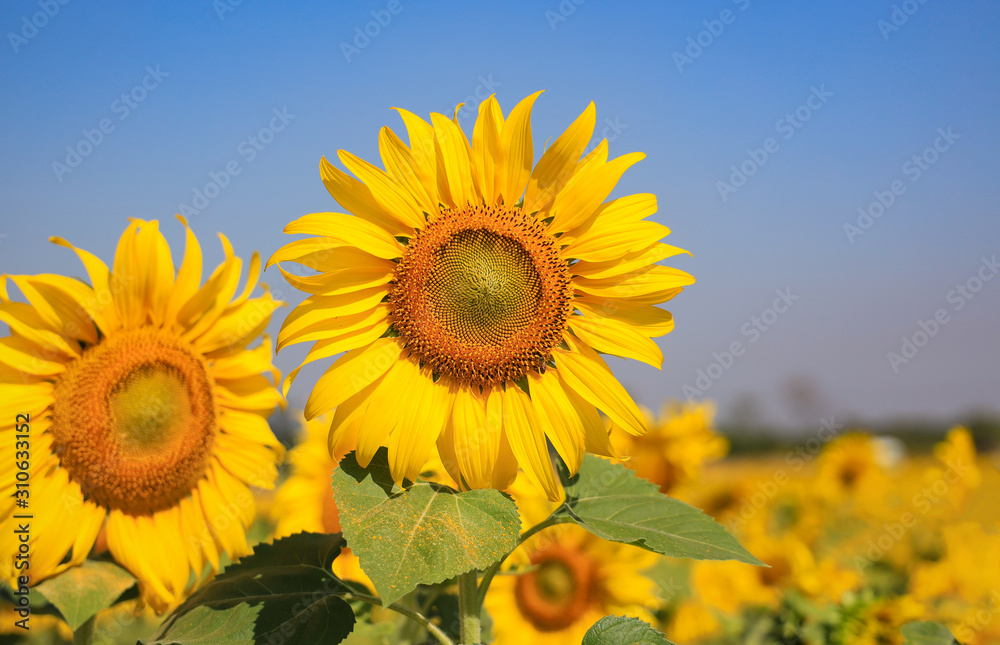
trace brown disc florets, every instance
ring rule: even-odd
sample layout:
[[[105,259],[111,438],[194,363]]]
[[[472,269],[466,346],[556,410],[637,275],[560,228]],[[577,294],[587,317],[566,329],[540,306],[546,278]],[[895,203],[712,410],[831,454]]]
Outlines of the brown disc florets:
[[[598,583],[595,567],[582,552],[556,544],[532,554],[531,561],[535,568],[527,573],[518,576],[515,588],[515,599],[521,613],[540,631],[554,631],[566,628],[581,618],[593,601],[600,601],[596,590]]]
[[[396,269],[394,285],[390,295],[393,325],[409,350],[438,373],[469,383],[485,385],[516,380],[531,370],[540,370],[560,342],[570,310],[571,289],[567,263],[559,257],[556,241],[533,216],[500,206],[471,205],[458,209],[445,209],[410,241]]]
[[[141,329],[118,333],[87,349],[55,383],[52,421],[53,450],[72,479],[78,483],[85,497],[98,505],[135,515],[150,514],[174,505],[191,492],[206,472],[217,428],[213,386],[203,358],[175,336],[157,329]]]

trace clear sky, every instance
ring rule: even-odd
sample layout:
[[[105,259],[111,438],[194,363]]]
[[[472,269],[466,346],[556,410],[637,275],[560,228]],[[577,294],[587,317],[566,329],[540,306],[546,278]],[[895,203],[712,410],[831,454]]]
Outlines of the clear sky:
[[[675,315],[676,331],[658,340],[666,356],[663,370],[611,358],[611,365],[643,404],[688,395],[716,399],[725,413],[746,392],[758,397],[770,417],[787,420],[785,392],[795,379],[806,379],[822,392],[824,413],[955,416],[975,407],[1000,408],[1000,279],[990,258],[1000,259],[1000,5],[994,2],[858,1],[831,3],[561,1],[486,3],[368,0],[350,3],[210,0],[178,3],[5,0],[0,17],[0,91],[3,109],[0,130],[0,273],[84,273],[73,254],[46,241],[56,234],[109,260],[128,217],[160,219],[179,259],[184,235],[172,216],[184,207],[212,262],[222,258],[213,233],[223,231],[245,257],[257,248],[266,257],[286,241],[283,225],[305,213],[339,210],[319,180],[318,161],[342,148],[378,163],[377,132],[383,124],[403,130],[393,105],[425,115],[496,93],[505,112],[524,96],[543,88],[533,119],[536,154],[593,100],[613,156],[640,150],[648,157],[628,172],[615,193],[654,192],[660,199],[656,219],[673,229],[668,241],[694,253],[671,260],[699,280],[667,306]],[[291,305],[302,299],[272,267],[264,278]],[[304,370],[289,398],[300,405],[319,369]],[[281,353],[277,364],[289,371],[305,353],[297,347]],[[226,186],[196,201],[213,176]],[[226,166],[240,170],[225,182]]]

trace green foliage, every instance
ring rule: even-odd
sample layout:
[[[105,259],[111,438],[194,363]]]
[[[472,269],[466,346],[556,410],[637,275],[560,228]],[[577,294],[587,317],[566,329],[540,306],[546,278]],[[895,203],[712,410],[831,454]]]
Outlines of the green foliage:
[[[560,476],[566,491],[566,501],[556,514],[565,514],[594,534],[604,539],[639,546],[658,553],[674,557],[707,560],[734,560],[757,565],[764,564],[749,553],[718,523],[698,509],[660,493],[656,486],[636,476],[624,466],[587,454],[577,475],[569,477],[565,467],[560,467]]]
[[[582,641],[582,645],[673,645],[662,634],[640,619],[631,617],[606,616],[593,625],[587,632]]]
[[[155,635],[145,645],[191,645],[204,643],[261,644],[280,642],[286,645],[341,642],[354,629],[355,615],[349,604],[339,596],[351,591],[350,587],[331,573],[331,565],[343,546],[343,539],[339,534],[331,535],[300,533],[278,541],[256,547],[253,554],[230,566],[214,580],[196,592],[165,620]]]
[[[62,573],[39,584],[36,588],[49,602],[57,608],[72,630],[76,630],[88,620],[102,610],[111,606],[122,594],[136,583],[136,579],[123,568],[110,562],[86,560],[80,566],[72,567]]]
[[[178,616],[172,623],[168,631],[160,630],[154,640],[143,641],[144,645],[254,645],[258,642],[254,635],[256,622],[263,605],[238,604],[224,609],[216,609],[206,606],[198,606]]]
[[[901,628],[901,632],[904,638],[904,645],[952,645],[957,642],[947,627],[939,623],[933,622],[912,622],[905,625]]]
[[[510,498],[496,490],[475,490],[460,493],[436,484],[418,483],[403,491],[395,489],[389,471],[387,449],[381,448],[366,469],[359,466],[353,452],[347,455],[333,474],[333,488],[345,537],[386,606],[422,584],[439,583],[468,571],[485,568],[504,557],[517,546],[520,524],[516,506]]]

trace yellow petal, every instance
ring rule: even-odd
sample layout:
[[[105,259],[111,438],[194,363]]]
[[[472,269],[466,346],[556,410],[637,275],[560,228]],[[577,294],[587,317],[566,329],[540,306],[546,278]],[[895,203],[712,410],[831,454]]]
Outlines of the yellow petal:
[[[83,263],[90,279],[94,297],[92,306],[85,308],[88,313],[106,335],[120,324],[116,313],[111,305],[113,301],[110,289],[110,272],[106,264],[96,256],[84,250],[77,248],[62,238],[56,237],[49,237],[50,241],[58,245],[72,249]]]
[[[384,318],[369,325],[348,331],[334,337],[316,341],[307,355],[302,361],[299,367],[295,370],[296,374],[301,367],[313,362],[334,356],[343,352],[366,346],[379,339],[388,330],[389,321]]]
[[[403,248],[396,239],[380,226],[362,218],[342,213],[315,213],[302,216],[285,226],[284,232],[289,234],[304,233],[315,235],[338,242],[343,246],[354,246],[379,258],[392,259],[402,257]],[[268,261],[268,267],[273,263],[273,259]]]
[[[688,252],[675,246],[661,243],[656,243],[640,250],[635,250],[602,262],[581,261],[574,264],[571,269],[573,274],[592,279],[597,279],[630,273],[669,257]]]
[[[592,262],[603,262],[620,258],[637,249],[644,249],[654,244],[670,233],[670,229],[660,224],[650,221],[641,221],[622,225],[615,227],[606,227],[594,226],[585,234],[578,237],[565,247],[562,253],[564,257],[569,257]]]
[[[168,243],[160,231],[156,220],[152,220],[140,227],[136,242],[136,250],[138,257],[143,258],[143,296],[144,308],[155,326],[161,324],[165,320],[167,301],[174,287],[174,267]]]
[[[342,163],[364,183],[371,192],[372,196],[386,211],[394,214],[409,227],[416,228],[422,228],[425,224],[425,218],[421,209],[411,194],[395,180],[380,169],[366,161],[342,149],[337,153]]]
[[[278,351],[291,344],[327,339],[333,339],[357,330],[371,327],[387,319],[390,312],[388,303],[378,303],[369,310],[350,315],[337,317],[324,316],[324,309],[314,309],[310,315],[301,317],[295,320],[292,325],[283,326],[278,338]]]
[[[504,429],[513,452],[528,478],[535,486],[544,492],[549,500],[556,501],[560,498],[561,490],[556,480],[548,450],[543,429],[530,398],[519,387],[512,383],[508,383],[502,395]]]
[[[548,229],[551,233],[568,231],[581,224],[591,217],[611,192],[621,177],[628,168],[646,156],[637,152],[624,155],[606,163],[600,163],[596,157],[579,169],[555,198],[551,208],[552,221]]]
[[[182,336],[187,339],[197,338],[202,334],[224,313],[238,288],[243,261],[235,255],[231,244],[226,236],[220,233],[219,237],[222,244],[225,257],[224,261],[215,269],[210,277],[194,296],[184,303],[177,315],[179,323],[186,328]]]
[[[96,310],[100,305],[95,302],[95,295],[91,289],[74,278],[52,274],[43,274],[31,276],[9,276],[24,295],[48,328],[69,337],[84,340],[89,343],[96,343],[98,338],[94,320],[88,312]]]
[[[648,304],[636,302],[628,299],[601,299],[590,296],[580,296],[573,299],[574,305],[589,317],[601,317],[612,318],[632,327],[646,336],[655,337],[661,336],[673,330],[674,326],[673,318],[670,312]]]
[[[402,236],[407,237],[413,235],[413,228],[405,218],[385,209],[373,196],[369,187],[329,163],[324,156],[320,163],[321,177],[328,190],[335,200],[349,212],[382,228],[394,236]]]
[[[534,158],[530,119],[533,104],[542,91],[538,91],[525,98],[515,106],[504,123],[500,135],[501,152],[500,163],[496,171],[499,185],[499,192],[506,206],[512,206],[521,199],[530,177]]]
[[[203,335],[192,341],[193,345],[200,351],[205,354],[224,348],[238,348],[245,347],[259,337],[267,327],[276,308],[285,304],[272,298],[269,291],[264,296],[246,302],[228,311],[215,322]]]
[[[612,298],[636,298],[648,296],[694,284],[695,280],[689,273],[674,268],[658,265],[652,265],[623,276],[614,276],[606,278],[596,279],[577,277],[572,280],[574,288],[594,296]]]
[[[168,322],[176,321],[178,313],[183,305],[189,301],[197,292],[201,283],[202,273],[202,255],[200,243],[185,219],[180,215],[176,216],[185,228],[186,234],[185,251],[181,266],[177,274],[173,290],[170,295],[167,307],[166,318]]]
[[[492,205],[496,204],[499,195],[497,166],[501,154],[500,139],[500,132],[503,126],[503,118],[502,113],[494,95],[491,95],[488,99],[480,103],[478,117],[474,127],[472,147],[473,174],[485,204]]]
[[[447,186],[447,193],[451,206],[460,207],[469,202],[481,201],[472,178],[472,171],[467,138],[453,121],[438,113],[432,113],[431,118],[435,133],[435,141],[442,165],[443,175]]]
[[[569,319],[569,327],[584,342],[602,353],[638,360],[648,364],[658,369],[662,367],[663,355],[656,343],[623,323],[609,318],[591,318],[573,315]]]
[[[584,430],[583,425],[563,390],[556,370],[547,370],[544,375],[533,371],[528,373],[530,396],[546,428],[546,434],[570,471],[571,475],[576,474],[583,459]]]
[[[619,425],[632,434],[640,435],[645,433],[645,422],[641,413],[629,395],[613,375],[599,355],[583,343],[574,340],[570,337],[572,344],[572,351],[556,349],[553,355],[560,377],[578,394],[589,403],[599,408]]]
[[[450,414],[453,395],[452,389],[446,379],[441,379],[435,384],[430,368],[425,368],[411,375],[410,385],[412,405],[408,405],[388,439],[388,454],[391,473],[395,482],[401,485],[404,477],[410,481],[415,482],[430,454]]]
[[[395,338],[383,338],[375,341],[369,346],[352,350],[335,362],[319,379],[313,389],[305,407],[305,418],[310,420],[332,409],[383,375],[393,364],[399,360],[402,349],[401,343]]]
[[[379,139],[379,147],[382,160],[387,173],[406,189],[415,200],[419,208],[426,213],[433,213],[437,211],[438,201],[436,185],[422,181],[418,165],[409,149],[389,127],[384,127],[380,130]]]
[[[141,222],[137,220],[133,220],[121,235],[116,250],[112,273],[111,292],[116,311],[125,328],[131,328],[142,322],[142,302],[139,296],[139,286],[140,263],[135,250],[135,239],[138,228]]]
[[[471,388],[464,384],[456,391],[452,414],[449,419],[452,441],[452,453],[462,480],[471,488],[487,488],[491,487],[492,471],[497,459],[502,431],[502,418],[498,412],[492,420],[487,417],[486,403],[488,395],[481,394],[477,387]],[[499,393],[495,398],[500,402]]]
[[[525,194],[524,211],[530,213],[546,208],[567,183],[574,173],[584,150],[592,137],[596,119],[596,108],[592,101],[583,112],[545,152],[532,172]]]
[[[657,199],[655,195],[647,193],[641,193],[626,196],[602,203],[592,216],[560,238],[564,243],[585,234],[593,227],[616,227],[640,221],[657,211]]]
[[[401,108],[392,108],[398,112],[403,120],[408,134],[410,153],[414,168],[421,182],[432,196],[435,196],[435,208],[442,200],[437,194],[437,154],[433,127],[425,121],[411,112]]]
[[[20,372],[33,375],[52,376],[65,372],[66,365],[58,360],[52,360],[43,350],[33,343],[23,338],[10,336],[0,338],[0,362]]]
[[[609,436],[609,429],[605,424],[595,406],[582,398],[573,389],[563,378],[563,374],[558,370],[556,371],[569,402],[580,419],[584,432],[584,447],[587,452],[610,457],[621,458],[615,450]]]
[[[394,277],[394,266],[390,261],[379,260],[379,263],[373,263],[368,266],[352,269],[346,268],[328,272],[313,276],[296,276],[287,272],[279,264],[279,270],[291,286],[300,290],[314,295],[329,296],[337,296],[370,289],[389,283]]]
[[[390,367],[378,387],[371,396],[358,432],[357,461],[362,467],[366,467],[379,448],[386,445],[388,437],[404,414],[408,414],[409,408],[417,403],[413,390],[415,379],[419,377],[418,367],[415,361],[408,358],[401,358]]]
[[[0,302],[0,320],[8,325],[13,335],[22,337],[41,348],[46,353],[61,353],[68,359],[78,357],[80,352],[78,343],[70,344],[63,335],[51,330],[35,309],[29,304],[18,302]]]
[[[519,469],[517,459],[512,450],[507,434],[506,429],[501,436],[497,459],[493,469],[491,487],[500,490],[504,490],[508,488],[514,483]]]

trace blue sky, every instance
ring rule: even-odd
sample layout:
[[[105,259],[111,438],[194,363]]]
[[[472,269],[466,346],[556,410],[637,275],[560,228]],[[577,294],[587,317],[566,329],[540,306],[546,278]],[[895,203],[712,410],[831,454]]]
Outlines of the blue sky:
[[[212,236],[222,230],[245,257],[255,248],[267,256],[285,242],[283,224],[305,213],[338,209],[319,180],[318,161],[342,148],[376,162],[378,128],[403,128],[392,105],[426,115],[495,90],[505,112],[524,96],[543,88],[533,119],[536,154],[593,100],[613,155],[642,150],[648,158],[628,172],[615,193],[655,192],[661,207],[655,218],[673,229],[669,241],[694,253],[672,261],[699,281],[669,304],[677,330],[659,340],[665,355],[663,371],[613,358],[610,363],[639,400],[649,405],[688,394],[718,400],[724,414],[746,392],[756,396],[772,419],[790,420],[784,393],[793,379],[807,378],[824,396],[815,413],[952,416],[980,406],[998,409],[1000,284],[990,258],[1000,258],[1000,122],[1000,41],[996,37],[1000,5],[987,2],[867,2],[771,4],[748,0],[690,3],[575,1],[480,3],[367,0],[355,3],[298,3],[292,8],[250,0],[105,5],[9,0],[0,19],[0,70],[3,117],[0,133],[0,273],[83,273],[73,254],[46,241],[57,234],[109,260],[128,217],[159,218],[179,257],[184,235],[172,216],[184,205],[199,210],[189,218],[213,261],[222,255]],[[194,195],[229,166],[240,170],[213,198],[193,206]],[[264,279],[292,305],[302,299],[272,268]],[[301,404],[319,368],[304,371],[290,397]],[[921,324],[940,310],[947,320],[923,343]],[[293,348],[277,357],[280,368],[290,370],[306,351]],[[253,142],[249,139],[274,125],[282,129]],[[742,350],[730,361],[725,354],[736,342]]]

